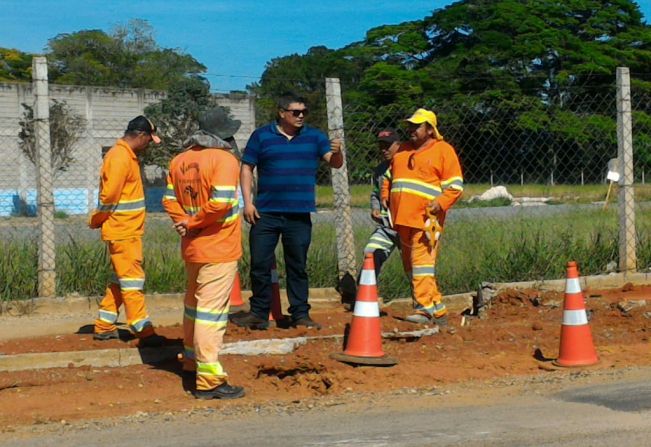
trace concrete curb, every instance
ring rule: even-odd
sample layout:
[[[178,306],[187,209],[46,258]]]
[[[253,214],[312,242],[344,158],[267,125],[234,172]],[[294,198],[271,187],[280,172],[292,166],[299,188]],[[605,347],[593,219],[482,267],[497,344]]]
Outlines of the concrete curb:
[[[70,295],[70,296],[51,298],[34,298],[29,301],[31,304],[31,314],[45,314],[50,315],[58,313],[71,314],[89,312],[97,312],[99,301],[103,298],[99,296],[82,296]],[[146,300],[148,307],[162,309],[181,309],[183,304],[184,293],[175,293],[163,294],[155,293],[146,295]],[[314,308],[327,307],[340,300],[339,293],[333,288],[314,288],[310,290],[310,302]],[[243,290],[242,297],[245,301],[249,299],[251,295],[251,291]],[[287,302],[286,289],[281,289],[281,301]]]
[[[628,283],[636,285],[651,284],[651,273],[636,273],[613,273],[605,275],[601,275],[583,276],[579,277],[582,290],[591,289],[621,287]],[[558,279],[556,280],[545,280],[518,282],[492,283],[492,286],[498,291],[509,289],[532,288],[544,291],[565,291],[566,279]]]
[[[83,325],[92,325],[97,313],[98,297],[88,297],[71,296],[51,299],[36,298],[26,303],[31,303],[31,308],[24,312],[7,313],[0,315],[0,340],[70,333],[77,332]],[[181,324],[182,312],[183,294],[153,294],[147,295],[148,308],[155,325],[166,326]],[[621,287],[628,282],[635,284],[651,284],[651,273],[614,273],[607,275],[583,276],[580,281],[583,290],[591,289]],[[489,284],[498,292],[505,289],[534,288],[546,291],[564,291],[566,279],[559,279]],[[336,309],[341,307],[341,298],[334,288],[310,289],[310,302],[315,310]],[[475,292],[469,292],[444,296],[443,300],[452,315],[463,313],[467,309],[472,309]],[[411,298],[393,299],[388,305],[407,306],[411,304]],[[246,300],[251,295],[246,290],[243,294]],[[287,307],[287,300],[283,298],[281,302]],[[19,309],[27,305],[21,302]],[[283,289],[281,295],[286,296]]]
[[[83,366],[100,367],[120,367],[144,364],[154,364],[176,359],[183,349],[180,345],[157,348],[125,348],[45,353],[32,353],[8,355],[0,355],[0,372],[9,372],[50,368],[71,368]],[[298,337],[283,339],[266,339],[225,343],[219,355],[243,355],[247,356],[266,355],[284,355],[292,353],[297,347],[303,345],[312,340],[341,339],[344,335],[327,335],[323,336]],[[438,327],[434,327],[417,331],[382,333],[382,337],[389,340],[414,339],[437,334],[439,331]]]

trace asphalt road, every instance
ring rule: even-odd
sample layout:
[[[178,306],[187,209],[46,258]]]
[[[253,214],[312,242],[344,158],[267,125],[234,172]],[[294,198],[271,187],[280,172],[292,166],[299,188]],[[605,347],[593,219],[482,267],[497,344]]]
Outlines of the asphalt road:
[[[479,391],[477,401],[467,397],[462,399],[430,393],[391,395],[368,402],[353,399],[347,403],[279,413],[253,411],[237,416],[225,416],[219,412],[219,403],[196,418],[183,414],[165,418],[122,421],[100,428],[91,426],[79,429],[53,430],[26,439],[1,442],[6,447],[31,446],[57,446],[82,447],[107,443],[124,446],[255,446],[276,447],[299,446],[352,446],[359,447],[384,446],[407,447],[434,446],[500,446],[504,447],[551,446],[649,446],[651,442],[651,371],[646,371],[634,381],[627,380],[586,387],[572,387],[546,394],[544,384],[520,388],[516,394],[506,389],[493,391],[488,397]]]

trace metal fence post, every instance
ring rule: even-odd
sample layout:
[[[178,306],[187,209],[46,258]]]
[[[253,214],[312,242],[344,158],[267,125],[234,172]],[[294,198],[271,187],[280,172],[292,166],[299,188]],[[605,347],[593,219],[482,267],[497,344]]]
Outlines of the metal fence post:
[[[32,74],[34,97],[34,121],[36,152],[38,224],[39,228],[38,249],[38,293],[40,297],[54,297],[56,292],[56,286],[54,224],[54,209],[53,182],[51,158],[48,78],[47,61],[45,57],[33,57]]]
[[[331,170],[332,183],[334,192],[335,219],[338,256],[338,269],[340,284],[344,277],[354,278],[356,273],[355,247],[350,204],[351,202],[346,158],[343,113],[340,80],[336,78],[326,78],[326,91],[329,138],[338,138],[342,140],[342,149],[344,156],[344,162],[341,168]]]
[[[623,272],[636,271],[636,235],[635,224],[634,179],[632,133],[630,78],[629,68],[625,67],[618,67],[616,71],[617,93],[617,126],[618,158],[620,163],[619,198],[619,270]]]

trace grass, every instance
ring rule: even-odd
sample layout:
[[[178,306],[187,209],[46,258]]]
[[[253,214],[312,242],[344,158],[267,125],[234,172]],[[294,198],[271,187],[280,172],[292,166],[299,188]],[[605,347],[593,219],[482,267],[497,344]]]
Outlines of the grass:
[[[584,275],[604,272],[609,262],[618,260],[618,238],[616,206],[606,211],[579,211],[540,218],[490,219],[478,221],[474,219],[458,219],[449,224],[443,237],[437,268],[438,279],[443,292],[447,294],[474,290],[484,281],[514,281],[564,278],[566,261],[577,260]],[[57,246],[57,294],[101,295],[110,273],[105,245],[98,241],[81,242],[71,239]],[[147,292],[181,292],[185,289],[184,268],[181,258],[178,238],[165,220],[151,219],[148,223],[144,243]],[[33,297],[37,295],[37,242],[30,239],[0,239],[0,302]],[[308,266],[311,287],[334,287],[337,280],[336,236],[331,224],[314,224],[313,240],[309,255]],[[409,285],[402,268],[399,255],[395,253],[385,265],[379,280],[380,294],[387,299],[409,296]],[[638,209],[638,266],[651,266],[651,211]],[[361,253],[373,226],[359,224],[354,227],[357,261],[361,265]],[[244,289],[249,287],[248,268],[249,264],[248,235],[245,231],[243,242],[245,255],[239,265]],[[277,254],[281,285],[284,286],[284,263],[280,247]]]
[[[512,185],[505,185],[510,194],[517,198],[522,197],[548,197],[552,199],[551,204],[581,204],[604,201],[609,187],[605,184],[566,185],[514,184]],[[350,189],[352,207],[368,208],[371,189],[371,184],[366,185],[352,185]],[[455,207],[473,207],[482,206],[475,202],[471,204],[467,201],[475,195],[479,195],[490,188],[490,184],[466,184],[463,197]],[[317,190],[317,206],[321,208],[333,208],[333,187],[318,185]],[[635,184],[635,199],[641,201],[651,200],[651,184]],[[618,185],[613,185],[609,199],[611,203],[615,203],[619,189]]]

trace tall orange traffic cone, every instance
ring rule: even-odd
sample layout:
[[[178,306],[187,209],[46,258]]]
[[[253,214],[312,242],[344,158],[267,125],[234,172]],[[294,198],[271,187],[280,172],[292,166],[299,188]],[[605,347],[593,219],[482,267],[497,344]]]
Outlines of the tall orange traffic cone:
[[[241,285],[239,271],[237,271],[235,277],[232,289],[229,298],[229,305],[232,307],[240,307],[244,305],[241,294]]]
[[[599,361],[594,346],[585,308],[585,304],[579,281],[579,276],[576,261],[567,263],[567,277],[564,304],[563,319],[561,330],[559,357],[553,363],[558,366],[567,367],[593,365]]]
[[[373,254],[368,252],[365,257],[354,307],[352,320],[346,348],[343,353],[335,353],[331,355],[333,359],[347,363],[382,366],[391,366],[398,363],[396,359],[386,356],[382,349],[382,339],[379,307],[374,265]]]
[[[269,321],[275,321],[279,322],[284,320],[285,316],[283,315],[281,306],[280,297],[279,277],[275,257],[272,262],[271,274],[272,292],[271,311],[269,317]]]

